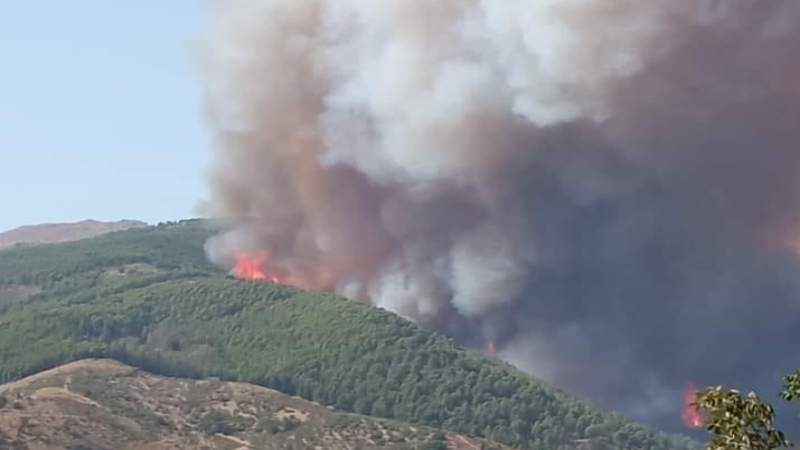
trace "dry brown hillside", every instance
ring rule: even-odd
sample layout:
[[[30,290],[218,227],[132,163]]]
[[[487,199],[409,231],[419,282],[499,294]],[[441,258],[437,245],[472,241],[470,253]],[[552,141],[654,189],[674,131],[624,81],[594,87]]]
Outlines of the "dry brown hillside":
[[[32,225],[20,227],[0,234],[0,249],[11,247],[20,244],[31,245],[75,241],[89,238],[112,232],[147,226],[144,222],[124,220],[117,222],[102,222],[90,220],[74,223]]]
[[[452,433],[445,433],[429,428],[337,412],[327,407],[257,386],[239,383],[178,379],[155,376],[111,360],[84,360],[46,371],[14,383],[0,386],[0,449],[31,450],[147,450],[350,449],[442,449],[459,450],[504,449],[502,446]]]

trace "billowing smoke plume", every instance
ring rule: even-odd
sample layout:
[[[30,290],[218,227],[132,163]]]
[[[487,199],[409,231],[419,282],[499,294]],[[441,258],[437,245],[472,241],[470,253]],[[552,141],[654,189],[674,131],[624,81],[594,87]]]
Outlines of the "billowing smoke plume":
[[[800,362],[800,2],[795,0],[226,0],[216,3],[207,64],[209,111],[218,138],[212,202],[215,214],[234,221],[235,231],[208,242],[211,259],[229,267],[238,252],[267,251],[270,272],[295,285],[331,290],[370,301],[453,335],[469,346],[494,341],[501,356],[558,385],[635,416],[667,425],[680,423],[681,393],[687,382],[728,383],[775,392],[781,373]]]

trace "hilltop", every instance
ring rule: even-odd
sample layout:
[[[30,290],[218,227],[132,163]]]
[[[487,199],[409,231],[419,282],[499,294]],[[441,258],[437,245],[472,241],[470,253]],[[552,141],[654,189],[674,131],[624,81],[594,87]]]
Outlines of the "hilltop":
[[[0,387],[0,447],[21,450],[48,449],[235,450],[260,449],[316,449],[337,450],[369,448],[377,450],[444,449],[455,450],[506,449],[501,445],[435,429],[339,412],[331,408],[254,385],[213,380],[203,381],[156,376],[112,360],[82,360]]]
[[[111,234],[86,241],[27,248],[15,248],[0,252],[0,285],[33,290],[27,298],[11,302],[0,301],[0,334],[0,380],[12,381],[64,363],[90,357],[113,358],[160,375],[205,379],[210,377],[256,384],[354,413],[409,422],[486,438],[518,448],[681,450],[697,445],[687,438],[662,434],[613,414],[609,414],[541,382],[500,361],[463,348],[448,339],[383,310],[326,293],[306,292],[291,287],[234,280],[206,262],[201,245],[216,229],[205,221],[190,221]]]
[[[103,222],[91,220],[86,220],[81,222],[73,223],[45,224],[25,226],[0,233],[0,249],[21,245],[32,245],[75,241],[94,237],[108,233],[136,228],[147,227],[145,222],[126,220],[115,222]]]

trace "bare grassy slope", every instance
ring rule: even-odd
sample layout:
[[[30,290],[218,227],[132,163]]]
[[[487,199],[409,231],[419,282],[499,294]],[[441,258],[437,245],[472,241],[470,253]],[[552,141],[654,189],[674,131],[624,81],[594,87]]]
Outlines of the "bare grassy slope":
[[[198,381],[155,376],[111,360],[83,360],[56,368],[0,387],[0,449],[37,450],[73,449],[156,450],[339,449],[446,449],[454,450],[505,449],[499,445],[425,427],[337,412],[327,407],[254,385],[213,381]]]
[[[0,284],[0,311],[3,311],[4,308],[12,304],[19,303],[24,301],[41,291],[37,287],[17,285],[4,285]]]
[[[22,244],[27,245],[67,242],[85,239],[117,231],[123,231],[128,229],[144,227],[148,225],[142,222],[125,220],[117,222],[102,222],[90,220],[74,223],[32,225],[20,227],[0,234],[0,250]]]

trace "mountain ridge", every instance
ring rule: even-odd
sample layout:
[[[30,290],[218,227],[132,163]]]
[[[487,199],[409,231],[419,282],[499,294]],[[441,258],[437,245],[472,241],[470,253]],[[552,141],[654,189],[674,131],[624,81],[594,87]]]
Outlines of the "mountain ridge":
[[[21,226],[0,233],[0,250],[19,245],[35,245],[68,242],[86,239],[113,232],[127,230],[133,228],[142,228],[148,225],[144,222],[133,220],[123,220],[112,222],[105,222],[89,219],[78,222],[66,223],[51,223]]]

